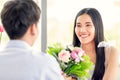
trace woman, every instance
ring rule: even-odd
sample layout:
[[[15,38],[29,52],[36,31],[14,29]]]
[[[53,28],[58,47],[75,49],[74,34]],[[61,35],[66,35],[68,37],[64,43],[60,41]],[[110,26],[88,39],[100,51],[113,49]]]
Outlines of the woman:
[[[95,65],[94,70],[92,75],[91,80],[116,80],[116,75],[118,74],[116,74],[118,66],[118,53],[116,49],[116,48],[113,47],[108,45],[101,41],[104,41],[104,34],[102,19],[100,13],[94,8],[85,8],[83,9],[79,12],[78,13],[75,19],[74,26],[73,43],[74,46],[82,47],[82,48],[85,52],[85,54],[86,52],[88,56],[89,55],[91,60],[94,64]]]

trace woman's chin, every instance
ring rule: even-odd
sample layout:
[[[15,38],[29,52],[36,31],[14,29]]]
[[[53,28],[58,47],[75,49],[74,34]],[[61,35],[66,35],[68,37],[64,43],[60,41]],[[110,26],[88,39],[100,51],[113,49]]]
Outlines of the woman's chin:
[[[86,44],[90,42],[83,40],[79,41],[82,43],[80,44]]]

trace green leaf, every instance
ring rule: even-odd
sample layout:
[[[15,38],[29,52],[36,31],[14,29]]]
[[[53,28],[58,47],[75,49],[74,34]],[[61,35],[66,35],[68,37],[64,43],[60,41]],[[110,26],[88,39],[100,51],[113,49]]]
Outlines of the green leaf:
[[[53,44],[53,45],[48,47],[47,49],[47,53],[48,53],[56,58],[62,70],[68,75],[74,75],[78,77],[82,80],[86,80],[87,77],[90,77],[90,75],[89,71],[92,70],[93,70],[93,64],[90,60],[90,57],[87,55],[82,56],[83,60],[84,61],[79,61],[81,62],[77,63],[71,58],[70,57],[70,61],[67,63],[60,61],[58,57],[58,53],[62,50],[63,50],[63,49],[70,52],[72,51],[68,48],[70,47],[68,47],[65,49],[63,48],[61,44],[59,43],[55,43],[57,44]]]

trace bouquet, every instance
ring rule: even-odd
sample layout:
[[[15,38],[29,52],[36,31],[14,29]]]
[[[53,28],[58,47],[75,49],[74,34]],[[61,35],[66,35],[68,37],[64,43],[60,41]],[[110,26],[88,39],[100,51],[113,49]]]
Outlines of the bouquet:
[[[90,77],[90,75],[89,71],[93,69],[93,64],[90,60],[89,56],[85,54],[85,52],[79,47],[68,46],[65,48],[59,43],[55,43],[57,44],[53,44],[53,45],[48,47],[47,49],[47,53],[48,53],[55,57],[60,65],[61,68],[63,72],[67,74],[69,76],[76,77],[78,79],[84,80],[89,77]]]

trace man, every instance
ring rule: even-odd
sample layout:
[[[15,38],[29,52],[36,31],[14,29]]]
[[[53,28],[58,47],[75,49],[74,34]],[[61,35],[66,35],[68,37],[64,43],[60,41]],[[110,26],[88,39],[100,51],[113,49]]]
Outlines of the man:
[[[31,47],[34,43],[38,35],[38,28],[37,24],[39,21],[41,11],[37,4],[34,1],[30,0],[11,0],[7,2],[6,2],[2,10],[1,15],[1,20],[4,27],[10,39],[10,40],[4,50],[0,52],[0,80],[63,80],[63,78],[61,75],[61,71],[59,66],[55,59],[56,58],[54,58],[47,54],[35,52],[32,51]]]

